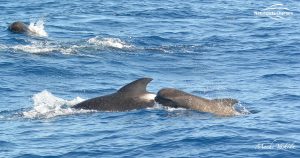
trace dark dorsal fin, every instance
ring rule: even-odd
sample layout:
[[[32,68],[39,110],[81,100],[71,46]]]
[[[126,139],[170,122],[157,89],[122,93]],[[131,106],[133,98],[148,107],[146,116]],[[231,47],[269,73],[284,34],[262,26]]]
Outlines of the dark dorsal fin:
[[[150,83],[153,79],[151,78],[141,78],[139,79],[134,81],[124,86],[120,89],[119,88],[118,93],[123,93],[138,94],[147,93],[146,88],[149,82]]]

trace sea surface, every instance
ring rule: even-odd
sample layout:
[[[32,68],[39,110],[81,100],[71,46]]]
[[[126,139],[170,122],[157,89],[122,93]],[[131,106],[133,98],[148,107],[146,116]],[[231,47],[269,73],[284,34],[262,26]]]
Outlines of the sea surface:
[[[95,0],[86,1],[34,0],[0,0],[0,158],[17,157],[27,158],[50,157],[140,157],[233,157],[238,158],[257,157],[300,158],[300,2],[295,0],[280,1],[247,1],[167,0],[163,1],[155,0],[144,1],[132,0],[109,1]],[[235,98],[240,101],[235,107],[241,111],[240,115],[229,117],[222,117],[186,109],[167,108],[157,104],[152,108],[122,112],[99,112],[87,110],[74,110],[71,106],[86,99],[113,93],[124,85],[141,77],[150,77],[154,79],[148,86],[149,91],[155,93],[161,88],[172,87],[206,98]],[[9,32],[7,28],[13,21],[22,21],[29,24],[31,34],[17,34]],[[290,14],[282,16],[255,14],[260,11],[290,12]]]

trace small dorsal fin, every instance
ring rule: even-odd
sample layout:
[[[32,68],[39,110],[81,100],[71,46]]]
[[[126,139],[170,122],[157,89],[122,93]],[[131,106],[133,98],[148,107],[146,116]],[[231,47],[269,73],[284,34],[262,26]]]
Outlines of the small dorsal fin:
[[[123,93],[138,94],[147,93],[146,88],[149,82],[150,83],[153,79],[151,78],[141,78],[139,79],[134,81],[124,86],[120,89],[119,88],[118,93]]]

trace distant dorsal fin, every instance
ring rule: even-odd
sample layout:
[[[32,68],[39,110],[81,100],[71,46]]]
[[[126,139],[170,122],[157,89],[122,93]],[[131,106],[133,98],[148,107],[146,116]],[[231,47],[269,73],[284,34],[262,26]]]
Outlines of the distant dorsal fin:
[[[123,93],[138,94],[147,93],[146,86],[147,88],[148,83],[149,83],[154,79],[150,78],[141,78],[139,79],[134,81],[124,86],[120,89],[119,88],[118,93]]]

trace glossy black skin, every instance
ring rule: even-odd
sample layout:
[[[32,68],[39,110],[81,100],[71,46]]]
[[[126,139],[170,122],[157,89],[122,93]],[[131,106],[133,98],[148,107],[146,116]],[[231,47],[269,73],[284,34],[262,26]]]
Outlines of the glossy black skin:
[[[150,78],[141,78],[126,85],[116,92],[111,94],[94,98],[84,101],[74,106],[74,108],[79,109],[85,109],[103,111],[127,111],[135,109],[140,109],[154,106],[154,99],[152,100],[148,100],[143,98],[142,96],[150,93],[146,91],[146,87],[148,83],[152,81],[152,79]]]

